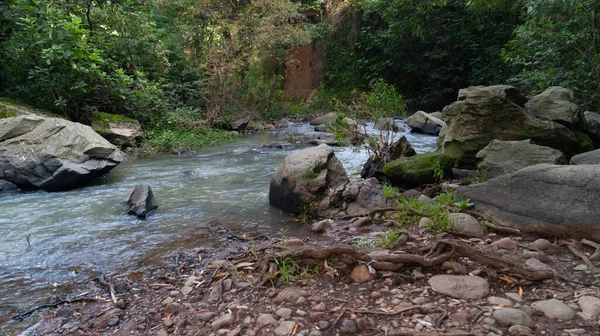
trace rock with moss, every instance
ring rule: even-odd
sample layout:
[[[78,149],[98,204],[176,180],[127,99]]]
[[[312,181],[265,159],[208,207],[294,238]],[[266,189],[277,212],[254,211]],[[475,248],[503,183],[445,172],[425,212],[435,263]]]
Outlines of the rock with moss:
[[[589,137],[585,139],[571,129],[557,122],[550,120],[545,120],[528,112],[525,108],[526,99],[515,87],[503,85],[485,87],[474,87],[464,94],[463,100],[455,102],[444,108],[443,117],[447,125],[441,130],[437,148],[455,159],[459,168],[474,169],[478,162],[476,154],[495,139],[506,141],[516,141],[528,139],[532,139],[536,144],[557,149],[564,153],[567,158],[584,151],[589,147]]]
[[[330,112],[330,113],[317,117],[311,120],[310,123],[312,125],[319,125],[330,124],[336,122],[337,118],[338,118],[337,113],[333,112]]]
[[[0,119],[16,117],[17,116],[33,114],[43,116],[50,116],[49,113],[32,107],[25,104],[8,98],[0,97]]]
[[[119,115],[104,113],[100,112],[96,112],[92,121],[92,128],[99,134],[113,144],[120,147],[120,148],[133,147],[141,142],[143,135],[142,129],[140,124],[137,120]]]
[[[542,146],[538,146],[529,139],[521,141],[506,141],[494,140],[477,154],[477,158],[481,160],[479,164],[479,175],[482,180],[486,180],[514,172],[525,167],[543,163],[556,164],[567,164],[567,161],[563,153],[553,148]]]
[[[73,189],[84,185],[90,181],[106,174],[113,168],[126,159],[126,155],[113,145],[93,131],[91,127],[57,118],[47,118],[34,115],[27,115],[12,118],[0,119],[0,178],[16,185],[22,189],[42,189],[48,191],[59,191]]]
[[[454,161],[449,155],[440,153],[428,152],[430,153],[419,154],[409,157],[402,157],[387,164],[383,169],[383,173],[396,185],[408,188],[415,187],[426,184],[431,184],[437,182],[441,178],[451,177]]]
[[[366,179],[374,177],[380,180],[384,180],[383,168],[386,162],[392,161],[402,157],[409,157],[417,154],[410,144],[405,136],[402,136],[399,140],[392,144],[386,153],[386,157],[384,158],[372,155],[363,166],[361,173],[362,178]]]
[[[323,144],[318,146],[295,152],[286,157],[271,179],[269,193],[269,202],[276,207],[294,213],[301,213],[315,207],[321,200],[329,189],[348,182],[348,177],[342,165],[335,155],[331,147]]]

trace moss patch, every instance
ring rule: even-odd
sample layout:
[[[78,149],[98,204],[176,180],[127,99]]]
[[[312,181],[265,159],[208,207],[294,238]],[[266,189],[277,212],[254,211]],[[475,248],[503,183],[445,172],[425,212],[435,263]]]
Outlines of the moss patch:
[[[47,112],[40,110],[36,109],[32,107],[17,101],[4,97],[0,97],[0,119],[4,118],[8,118],[15,117],[21,115],[35,114],[42,116],[50,116],[51,114]]]
[[[139,121],[134,119],[119,115],[100,112],[95,112],[92,122],[92,127],[97,133],[101,133],[109,128],[109,123],[119,122],[128,123],[132,123],[139,124]]]
[[[426,184],[435,183],[440,170],[443,174],[443,178],[451,176],[452,170],[454,163],[453,159],[448,154],[434,153],[425,153],[410,157],[403,157],[391,162],[383,167],[383,173],[388,176],[393,183],[405,187],[414,187]]]

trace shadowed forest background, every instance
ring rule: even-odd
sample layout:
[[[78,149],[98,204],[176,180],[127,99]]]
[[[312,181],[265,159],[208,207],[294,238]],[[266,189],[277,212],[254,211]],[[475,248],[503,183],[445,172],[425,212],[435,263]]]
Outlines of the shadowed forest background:
[[[156,148],[167,148],[179,139],[197,133],[210,134],[214,138],[229,136],[212,130],[240,117],[260,119],[315,112],[356,110],[371,94],[386,95],[385,90],[396,91],[402,95],[410,113],[420,109],[432,112],[454,101],[459,89],[472,85],[511,84],[532,95],[553,84],[573,90],[583,110],[598,111],[600,106],[600,61],[597,1],[519,0],[306,0],[302,1],[276,0],[70,0],[5,0],[0,6],[0,95],[20,101],[88,125],[99,111],[139,119]],[[291,49],[308,45],[324,47],[324,61],[319,89],[302,99],[285,94],[285,79]]]

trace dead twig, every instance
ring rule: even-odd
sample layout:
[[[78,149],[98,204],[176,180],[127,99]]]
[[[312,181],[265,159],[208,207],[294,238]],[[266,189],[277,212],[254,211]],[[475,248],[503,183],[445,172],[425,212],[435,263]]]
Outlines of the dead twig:
[[[348,311],[359,314],[364,314],[385,315],[389,316],[398,315],[412,310],[423,309],[425,308],[421,305],[416,305],[418,306],[412,306],[404,308],[399,310],[393,311],[379,311],[371,309],[360,309],[346,308]]]
[[[596,249],[596,250],[593,254],[593,255],[588,258],[591,261],[596,261],[600,260],[600,244],[594,242],[586,239],[582,239],[581,242],[581,243],[592,247]]]

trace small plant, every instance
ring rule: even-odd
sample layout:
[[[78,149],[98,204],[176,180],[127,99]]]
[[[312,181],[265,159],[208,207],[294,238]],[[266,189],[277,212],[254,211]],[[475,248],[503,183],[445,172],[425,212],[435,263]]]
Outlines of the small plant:
[[[367,251],[371,250],[374,246],[373,242],[365,238],[359,238],[355,240],[352,245],[356,250],[363,251]]]
[[[388,184],[384,184],[382,191],[385,198],[390,199],[391,199],[395,198],[398,192],[398,190],[397,188],[393,186]]]
[[[444,177],[444,173],[442,168],[441,165],[441,159],[435,162],[433,168],[433,175],[435,179],[438,183],[442,181]]]
[[[308,224],[314,217],[315,211],[315,206],[312,202],[308,202],[303,206],[299,215],[299,221],[304,224]]]
[[[287,237],[287,236],[289,232],[289,228],[287,227],[283,227],[278,230],[278,232],[279,236],[283,237]]]
[[[427,230],[432,233],[435,234],[443,232],[450,230],[453,226],[453,225],[452,221],[448,218],[448,213],[449,212],[445,211],[435,216],[433,216],[431,224],[427,227]]]
[[[275,258],[275,262],[279,269],[279,276],[282,282],[286,285],[295,280],[296,277],[299,273],[299,267],[293,260],[289,258],[281,259]]]
[[[381,236],[380,240],[377,245],[380,247],[384,248],[389,249],[393,248],[396,244],[399,238],[403,232],[402,230],[391,230],[386,232],[383,236]]]
[[[462,200],[454,202],[453,206],[458,209],[461,210],[465,210],[470,208],[474,206],[474,203],[469,200],[471,199],[462,199]]]

